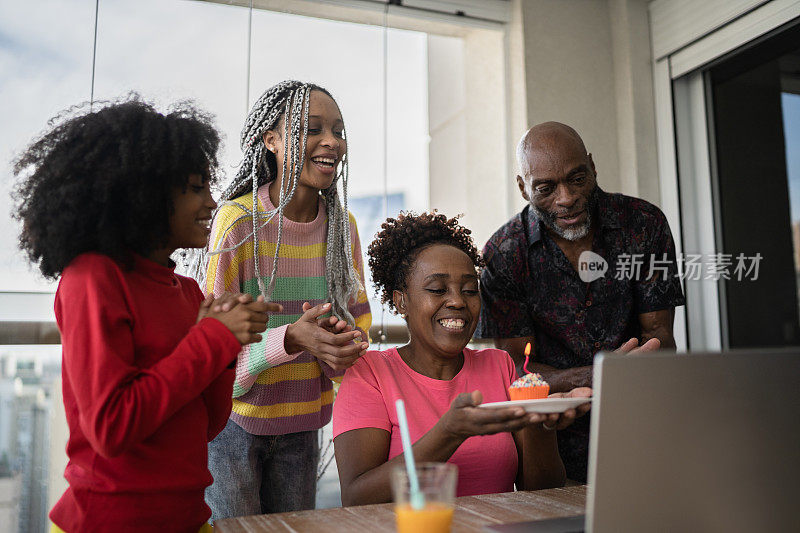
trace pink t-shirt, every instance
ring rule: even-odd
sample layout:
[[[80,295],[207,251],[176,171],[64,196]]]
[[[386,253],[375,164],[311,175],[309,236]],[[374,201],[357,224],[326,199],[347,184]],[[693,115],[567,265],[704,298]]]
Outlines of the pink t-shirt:
[[[514,363],[505,351],[496,349],[472,350],[464,348],[464,364],[460,372],[451,380],[436,380],[415,372],[402,359],[395,348],[385,351],[370,351],[356,362],[345,374],[333,407],[333,438],[347,431],[363,428],[379,428],[390,432],[390,444],[388,460],[402,453],[402,445],[394,402],[401,397],[405,401],[411,441],[416,442],[436,424],[458,394],[478,390],[482,391],[484,403],[508,400],[507,388],[515,377]],[[457,496],[495,493],[512,491],[518,464],[517,450],[511,433],[505,432],[500,434],[469,437],[447,461],[458,466],[459,470]]]

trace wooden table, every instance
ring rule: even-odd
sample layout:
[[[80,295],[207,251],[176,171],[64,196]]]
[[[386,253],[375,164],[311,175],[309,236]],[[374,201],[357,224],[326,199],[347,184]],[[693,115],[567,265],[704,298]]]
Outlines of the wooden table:
[[[574,516],[585,512],[586,485],[578,485],[563,488],[461,497],[456,500],[452,533],[482,532],[485,525],[516,522],[537,519]],[[338,533],[375,532],[395,532],[395,518],[392,504],[369,505],[264,515],[258,515],[221,520],[215,523],[215,533],[308,532]]]

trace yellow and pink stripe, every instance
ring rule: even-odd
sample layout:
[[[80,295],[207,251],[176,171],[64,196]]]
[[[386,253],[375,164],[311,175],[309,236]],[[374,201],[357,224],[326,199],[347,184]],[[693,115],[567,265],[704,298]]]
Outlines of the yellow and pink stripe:
[[[309,223],[298,223],[284,218],[279,260],[272,300],[284,306],[282,313],[271,315],[263,341],[245,347],[240,354],[237,363],[232,419],[248,432],[261,435],[280,434],[317,429],[327,424],[331,417],[333,393],[331,380],[341,376],[307,352],[287,354],[283,346],[286,327],[301,316],[304,301],[314,305],[328,301],[325,267],[327,228],[327,216],[324,202],[320,199],[318,216]],[[245,212],[231,204],[221,208],[215,219],[212,231],[211,250],[246,241],[234,251],[210,256],[205,293],[240,292],[259,295],[253,257],[252,225],[251,218],[234,221]],[[259,271],[266,285],[272,270],[279,222],[275,219],[259,231]],[[366,293],[362,290],[348,307],[365,338],[371,323],[371,316]],[[349,214],[352,250],[354,266],[364,284],[363,262],[355,219]],[[258,190],[259,210],[273,210],[266,185]],[[248,208],[252,208],[252,193],[233,200]]]

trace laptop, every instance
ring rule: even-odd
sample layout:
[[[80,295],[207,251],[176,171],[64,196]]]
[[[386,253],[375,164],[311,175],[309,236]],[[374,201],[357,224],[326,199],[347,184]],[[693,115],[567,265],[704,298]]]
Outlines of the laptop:
[[[657,531],[712,532],[800,531],[800,349],[784,350],[748,350],[695,354],[653,353],[629,355],[600,353],[595,357],[586,516],[490,526],[488,532],[566,532],[587,531],[596,533]]]

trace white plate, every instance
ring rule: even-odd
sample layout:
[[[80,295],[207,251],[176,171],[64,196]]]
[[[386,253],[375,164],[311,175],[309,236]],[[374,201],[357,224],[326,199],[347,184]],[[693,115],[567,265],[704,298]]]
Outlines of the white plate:
[[[569,409],[591,401],[591,398],[567,398],[557,397],[555,398],[550,398],[496,402],[481,404],[477,407],[493,409],[520,406],[524,408],[526,412],[533,413],[562,413]]]

